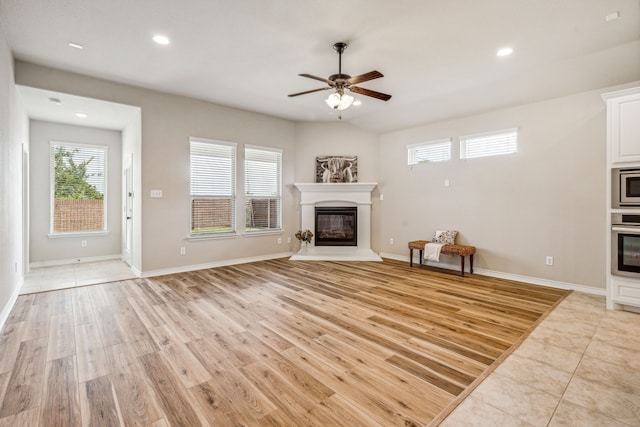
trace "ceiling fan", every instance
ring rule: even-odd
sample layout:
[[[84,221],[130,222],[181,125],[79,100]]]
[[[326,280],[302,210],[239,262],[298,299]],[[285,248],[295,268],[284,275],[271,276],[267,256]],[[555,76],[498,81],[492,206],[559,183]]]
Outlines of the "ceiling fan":
[[[333,74],[326,79],[308,74],[298,74],[301,76],[324,82],[329,86],[288,95],[290,97],[302,95],[330,89],[336,89],[326,101],[331,108],[339,110],[343,110],[349,107],[354,101],[353,97],[345,93],[345,89],[358,94],[367,96],[386,101],[390,99],[391,95],[367,89],[354,85],[375,79],[383,77],[383,74],[375,70],[367,73],[352,77],[347,74],[342,74],[341,65],[341,60],[342,54],[348,45],[343,42],[338,42],[333,45],[339,56],[339,67],[338,74]]]

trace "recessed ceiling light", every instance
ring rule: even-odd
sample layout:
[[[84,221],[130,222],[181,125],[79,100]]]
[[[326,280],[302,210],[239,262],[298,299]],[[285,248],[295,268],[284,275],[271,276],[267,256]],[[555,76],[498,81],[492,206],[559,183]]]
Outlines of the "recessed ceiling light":
[[[68,46],[73,48],[81,50],[84,49],[84,46],[80,44],[73,42],[68,42]]]
[[[80,118],[85,118],[89,116],[85,113],[81,112],[76,112],[75,115]]]
[[[605,16],[605,19],[607,22],[618,19],[620,16],[619,10],[615,12],[613,12]]]
[[[171,42],[170,41],[167,36],[161,35],[156,35],[154,36],[153,37],[153,41],[161,45],[167,45]]]
[[[49,100],[51,103],[57,104],[55,105],[59,105],[63,102],[60,99],[52,97],[50,97]]]
[[[513,49],[510,47],[506,47],[499,49],[497,52],[497,56],[507,56],[513,53]]]

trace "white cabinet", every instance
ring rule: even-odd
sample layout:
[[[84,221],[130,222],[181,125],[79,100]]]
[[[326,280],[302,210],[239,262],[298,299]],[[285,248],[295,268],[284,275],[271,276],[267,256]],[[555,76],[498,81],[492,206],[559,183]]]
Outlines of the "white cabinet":
[[[606,266],[607,307],[611,309],[624,309],[633,311],[640,310],[640,278],[624,277],[612,274],[612,263],[617,261],[617,242],[612,240],[612,229],[611,214],[614,212],[640,215],[640,210],[618,209],[613,210],[611,193],[615,183],[612,182],[612,168],[633,168],[640,169],[640,87],[627,89],[603,94],[602,97],[607,106],[607,170],[606,174],[607,192],[607,213],[606,246],[607,253]]]
[[[608,307],[613,308],[615,304],[626,305],[636,307],[640,307],[640,280],[629,279],[616,276],[612,276],[609,284],[609,288],[607,293],[608,303]]]
[[[640,87],[608,93],[601,95],[607,104],[607,138],[611,162],[614,164],[634,162],[640,162]]]

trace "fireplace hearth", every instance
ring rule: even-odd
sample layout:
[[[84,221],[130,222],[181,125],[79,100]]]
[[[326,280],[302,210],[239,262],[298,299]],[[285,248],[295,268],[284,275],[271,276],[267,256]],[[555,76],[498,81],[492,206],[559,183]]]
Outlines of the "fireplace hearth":
[[[315,227],[316,233],[315,246],[357,246],[357,207],[315,207]]]

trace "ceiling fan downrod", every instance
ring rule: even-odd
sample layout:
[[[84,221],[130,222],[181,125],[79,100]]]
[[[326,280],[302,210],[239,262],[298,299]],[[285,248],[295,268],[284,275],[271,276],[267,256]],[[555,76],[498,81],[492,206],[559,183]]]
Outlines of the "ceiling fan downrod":
[[[333,45],[334,50],[336,50],[339,55],[339,71],[338,76],[342,77],[341,66],[341,60],[342,54],[344,51],[348,46],[349,45],[343,42],[338,42]]]

